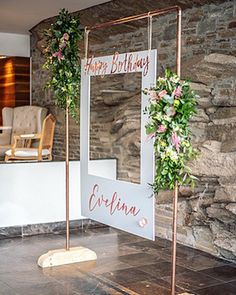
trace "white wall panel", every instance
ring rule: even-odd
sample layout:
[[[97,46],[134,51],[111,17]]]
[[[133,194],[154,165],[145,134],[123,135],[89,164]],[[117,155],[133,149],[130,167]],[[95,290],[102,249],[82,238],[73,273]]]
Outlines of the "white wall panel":
[[[61,221],[65,220],[65,166],[64,162],[45,162],[43,163],[18,163],[0,164],[0,227],[14,226],[19,225],[43,223]],[[70,162],[70,220],[83,218],[81,214],[80,189],[80,164],[77,160]],[[116,160],[95,160],[90,163],[89,170],[93,173],[116,179]]]

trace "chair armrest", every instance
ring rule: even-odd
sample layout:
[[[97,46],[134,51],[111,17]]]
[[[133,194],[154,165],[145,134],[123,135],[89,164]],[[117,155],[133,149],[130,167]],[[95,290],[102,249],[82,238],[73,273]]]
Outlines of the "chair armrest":
[[[1,133],[0,136],[0,146],[9,145],[11,140],[10,134],[6,133]]]
[[[42,136],[41,134],[24,134],[20,135],[14,135],[13,139],[12,152],[14,155],[15,150],[17,147],[19,141],[24,141],[22,142],[25,143],[30,146],[31,145],[31,141],[34,139],[38,139],[40,140]],[[23,145],[24,148],[24,144],[23,143]]]
[[[16,140],[29,139],[40,139],[42,135],[40,134],[24,134],[20,135],[14,135],[14,139]]]
[[[12,126],[0,126],[0,130],[11,130],[12,128]]]

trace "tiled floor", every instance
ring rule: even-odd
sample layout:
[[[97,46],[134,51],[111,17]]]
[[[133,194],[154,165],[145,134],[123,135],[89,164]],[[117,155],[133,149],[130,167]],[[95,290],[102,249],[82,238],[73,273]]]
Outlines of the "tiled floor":
[[[0,240],[0,295],[109,295],[169,295],[171,267],[170,242],[161,239],[151,242],[140,238],[107,228],[101,228],[71,235],[72,246],[85,246],[95,250],[98,256],[97,262],[91,262],[44,269],[40,269],[36,262],[38,257],[49,250],[63,248],[65,239],[62,235],[48,235],[4,240]],[[215,258],[205,253],[182,246],[178,246],[177,289],[177,294],[187,292],[197,295],[236,295],[236,265]]]

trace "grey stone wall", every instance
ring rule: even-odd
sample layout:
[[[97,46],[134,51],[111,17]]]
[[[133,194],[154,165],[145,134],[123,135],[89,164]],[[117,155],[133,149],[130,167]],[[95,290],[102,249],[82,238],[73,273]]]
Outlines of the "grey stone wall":
[[[200,154],[199,158],[190,164],[194,174],[200,179],[195,189],[185,188],[180,188],[178,230],[178,239],[183,243],[225,258],[235,261],[236,251],[236,214],[235,210],[236,206],[234,189],[236,171],[235,166],[236,162],[235,129],[236,125],[235,114],[235,105],[236,57],[228,55],[214,53],[206,56],[198,56],[185,63],[183,67],[183,72],[191,76],[195,82],[191,85],[197,91],[200,96],[198,103],[198,113],[192,120],[191,124],[192,128],[194,145],[199,149]],[[171,238],[171,216],[172,206],[171,202],[172,196],[171,192],[165,192],[157,198],[156,219],[156,229],[160,236]]]
[[[236,219],[234,190],[236,175],[236,143],[235,139],[236,107],[235,87],[236,83],[235,73],[236,37],[236,1],[227,1],[220,4],[206,4],[202,6],[185,9],[183,13],[183,54],[182,78],[189,78],[193,81],[192,85],[199,95],[198,115],[191,121],[194,145],[201,150],[201,156],[197,161],[191,164],[194,172],[199,178],[199,183],[194,190],[182,188],[179,203],[178,240],[182,243],[211,253],[232,260],[236,258]],[[90,152],[91,158],[99,158],[118,157],[118,178],[135,182],[139,182],[140,98],[140,86],[139,76],[127,76],[92,80],[91,129],[91,147]],[[57,119],[57,123],[53,153],[55,159],[64,159],[64,113],[53,106],[51,94],[42,89],[48,74],[42,70],[43,57],[41,52],[42,36],[42,30],[50,24],[50,20],[41,23],[32,29],[33,85],[33,103],[46,106],[54,113]],[[123,25],[106,31],[98,31],[90,35],[90,54],[102,55],[147,49],[147,28],[142,21],[131,27]],[[175,63],[175,32],[176,22],[174,16],[169,15],[153,20],[153,47],[158,49],[158,74],[162,73],[164,67],[173,67]],[[164,192],[157,197],[156,220],[156,234],[162,237],[171,238],[171,230],[172,192]],[[105,17],[109,14],[109,19],[114,19],[118,16],[115,12],[118,4],[114,2],[102,5],[80,12],[83,25],[91,24],[92,16],[97,15]],[[79,159],[79,128],[71,119],[70,140],[71,150],[70,159]],[[140,12],[138,1],[126,0],[126,6],[125,15],[129,15],[129,10]],[[118,93],[103,92],[110,89],[123,91]],[[141,0],[145,4],[150,5],[150,1]],[[80,44],[82,57],[84,44]],[[152,1],[152,5],[158,5],[157,1]]]

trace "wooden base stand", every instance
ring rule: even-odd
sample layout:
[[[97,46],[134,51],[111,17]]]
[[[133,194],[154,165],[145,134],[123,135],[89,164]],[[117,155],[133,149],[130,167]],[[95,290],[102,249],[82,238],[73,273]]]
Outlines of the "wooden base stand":
[[[45,254],[41,255],[38,260],[38,265],[43,268],[56,266],[74,263],[89,261],[98,259],[97,258],[97,256],[95,252],[87,248],[81,247],[74,247],[67,250],[63,249],[53,250],[50,251]]]

